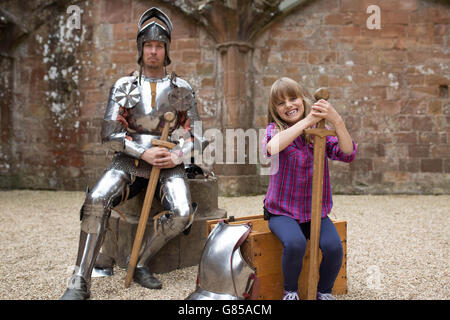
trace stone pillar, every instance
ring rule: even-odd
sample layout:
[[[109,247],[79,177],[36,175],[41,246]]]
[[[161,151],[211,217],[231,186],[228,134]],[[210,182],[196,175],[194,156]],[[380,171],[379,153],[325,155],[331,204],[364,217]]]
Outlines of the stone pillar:
[[[249,164],[247,156],[245,163],[237,163],[238,153],[237,147],[238,141],[234,141],[233,157],[227,156],[226,144],[232,143],[233,137],[227,137],[227,129],[241,129],[245,131],[253,126],[254,111],[252,77],[252,67],[253,45],[250,36],[252,32],[252,24],[254,8],[251,2],[245,1],[213,1],[204,6],[199,12],[202,17],[207,29],[210,30],[217,43],[216,48],[219,53],[219,74],[223,84],[222,105],[220,117],[221,130],[224,138],[224,164],[218,163],[214,164],[214,171],[218,177],[221,194],[232,195],[258,193],[260,184],[256,164]],[[250,147],[247,140],[244,149],[247,155]],[[225,160],[230,158],[235,159],[231,164]]]
[[[253,47],[251,43],[240,41],[232,41],[219,44],[217,47],[220,53],[223,74],[225,114],[223,116],[222,122],[225,128],[247,128],[252,126],[253,120],[253,108],[251,91],[249,89],[248,83],[251,78],[251,60]]]
[[[222,194],[229,195],[250,194],[260,192],[257,164],[249,163],[249,149],[257,147],[257,145],[250,145],[249,141],[238,141],[243,139],[242,135],[238,138],[228,133],[237,133],[236,129],[242,129],[241,134],[249,129],[254,130],[253,125],[254,109],[252,84],[252,62],[253,46],[250,42],[233,40],[220,43],[216,47],[220,54],[220,60],[223,83],[223,97],[222,132],[224,140],[224,164],[216,163],[214,167],[214,171],[219,177],[219,187]],[[238,163],[237,161],[239,154],[243,150],[238,150],[238,142],[245,145],[244,149],[247,156],[244,163]],[[235,159],[233,163],[229,163],[225,160],[231,155],[227,155],[228,151],[225,146],[234,144],[233,154],[231,159]]]

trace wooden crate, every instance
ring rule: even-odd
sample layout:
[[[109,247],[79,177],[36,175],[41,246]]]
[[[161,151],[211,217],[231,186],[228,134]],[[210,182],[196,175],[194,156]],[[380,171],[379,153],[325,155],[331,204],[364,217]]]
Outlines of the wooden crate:
[[[281,266],[282,244],[280,240],[272,233],[268,227],[268,222],[263,219],[263,215],[256,215],[232,219],[228,218],[223,220],[231,224],[240,224],[250,222],[252,225],[252,230],[248,237],[241,247],[241,252],[243,257],[248,264],[256,269],[256,274],[260,281],[260,288],[258,294],[258,300],[278,300],[282,298],[283,288],[283,279]],[[343,262],[332,291],[333,295],[346,294],[347,292],[346,257],[346,238],[347,232],[346,227],[346,221],[336,220],[332,220],[342,241],[343,251]],[[303,262],[302,271],[299,280],[299,293],[300,299],[306,299],[309,264],[309,240],[307,240],[307,248]],[[207,236],[220,220],[208,220],[206,227]]]

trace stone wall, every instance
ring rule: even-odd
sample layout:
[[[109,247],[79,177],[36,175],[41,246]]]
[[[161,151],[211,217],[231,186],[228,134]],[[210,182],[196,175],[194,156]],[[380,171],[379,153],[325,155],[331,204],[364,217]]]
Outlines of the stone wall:
[[[328,87],[331,93],[331,101],[342,115],[352,136],[359,146],[358,158],[351,164],[334,163],[330,168],[335,192],[352,193],[448,193],[450,165],[449,130],[450,110],[448,91],[450,79],[450,53],[448,49],[450,13],[450,6],[448,2],[408,0],[398,1],[329,0],[325,1],[315,1],[274,24],[258,39],[254,62],[257,75],[255,102],[257,107],[255,125],[264,126],[266,117],[266,103],[270,86],[279,75],[286,75],[301,81],[309,88]],[[368,30],[366,22],[370,15],[365,11],[370,4],[378,4],[381,10],[381,30]]]
[[[450,6],[447,1],[415,0],[391,1],[329,0],[303,1],[287,14],[281,15],[254,36],[250,52],[246,53],[247,73],[251,73],[251,85],[245,92],[251,106],[248,116],[254,128],[264,128],[266,124],[268,92],[273,81],[282,76],[289,76],[302,82],[312,90],[321,86],[329,87],[332,102],[343,116],[351,134],[359,146],[358,158],[351,164],[333,163],[330,167],[334,191],[344,193],[449,193],[450,155],[448,140],[449,103],[448,90],[450,71],[448,45]],[[167,68],[189,81],[195,90],[200,114],[206,128],[226,129],[223,82],[224,67],[216,38],[201,23],[167,1],[114,0],[110,1],[54,1],[34,0],[28,11],[23,11],[17,1],[2,1],[0,10],[8,13],[8,22],[0,25],[0,39],[14,38],[0,56],[1,127],[0,152],[0,187],[81,190],[94,183],[111,157],[100,145],[100,127],[110,86],[120,77],[136,69],[136,25],[141,13],[151,6],[159,6],[171,17],[174,27],[171,55],[173,63]],[[257,176],[258,169],[248,165],[220,165],[216,167],[221,194],[257,193],[264,192],[268,176]],[[365,11],[370,4],[377,4],[381,9],[381,30],[368,30],[366,23],[370,15]],[[66,26],[70,16],[66,11],[70,4],[76,4],[81,10],[81,29],[71,29]],[[174,1],[175,6],[184,1]]]

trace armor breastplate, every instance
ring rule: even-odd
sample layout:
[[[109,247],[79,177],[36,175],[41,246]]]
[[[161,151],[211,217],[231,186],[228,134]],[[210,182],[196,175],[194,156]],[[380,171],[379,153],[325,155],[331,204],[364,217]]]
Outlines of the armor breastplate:
[[[164,126],[164,114],[167,112],[173,112],[176,116],[170,127],[169,134],[173,132],[180,124],[179,120],[195,102],[191,86],[185,81],[177,77],[172,78],[168,75],[163,78],[150,78],[142,76],[140,84],[137,77],[133,76],[120,78],[115,84],[111,93],[110,105],[105,116],[105,120],[114,120],[118,118],[121,106],[125,111],[127,124],[126,133],[135,143],[145,149],[151,147],[151,140],[159,138]]]
[[[211,232],[204,247],[199,265],[197,289],[186,299],[193,300],[216,299],[243,299],[248,292],[250,280],[255,271],[248,265],[242,257],[240,250],[240,246],[248,235],[251,229],[250,225],[230,225],[220,221]]]
[[[142,81],[140,86],[137,84],[137,80],[135,81],[140,94],[140,98],[136,105],[128,109],[128,135],[132,137],[138,134],[143,134],[160,135],[164,126],[164,113],[169,112],[178,113],[169,103],[169,95],[174,88],[173,87],[168,76],[164,77],[164,78],[152,81],[146,79]],[[176,124],[176,121],[174,121],[171,126],[171,132]],[[152,89],[156,90],[154,93]]]

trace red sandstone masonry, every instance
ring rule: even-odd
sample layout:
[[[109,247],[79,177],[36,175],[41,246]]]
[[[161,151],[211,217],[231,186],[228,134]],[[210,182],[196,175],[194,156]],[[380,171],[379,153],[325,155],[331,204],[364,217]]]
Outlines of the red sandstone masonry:
[[[338,99],[332,95],[331,101],[338,101],[351,107],[336,106],[347,118],[352,115],[363,119],[361,128],[351,124],[353,137],[357,138],[364,145],[374,140],[391,150],[404,150],[403,155],[410,158],[389,159],[399,173],[384,176],[395,182],[396,177],[400,179],[396,185],[401,190],[406,190],[409,183],[424,183],[418,176],[400,175],[402,170],[409,172],[443,173],[447,169],[443,164],[449,156],[441,142],[448,143],[448,136],[444,124],[448,124],[447,119],[442,119],[443,105],[449,105],[448,97],[439,98],[439,86],[449,86],[448,55],[445,51],[450,18],[449,10],[423,1],[376,1],[381,9],[382,30],[368,30],[365,26],[365,20],[368,16],[364,10],[374,1],[342,0],[339,9],[332,8],[327,12],[322,13],[318,10],[319,4],[313,3],[308,10],[318,14],[312,19],[300,12],[295,16],[285,18],[290,22],[276,24],[276,35],[285,48],[296,46],[283,39],[283,25],[288,26],[294,21],[302,21],[305,28],[318,21],[317,17],[321,16],[322,25],[331,25],[336,29],[333,33],[334,38],[328,40],[325,32],[320,39],[301,38],[301,42],[310,44],[308,59],[308,65],[321,65],[323,74],[298,72],[296,78],[313,87],[326,86],[338,93]],[[377,175],[387,168],[382,165],[370,165],[367,155],[374,156],[375,150],[363,146],[354,165],[352,163],[352,171],[367,171],[368,175]],[[329,47],[325,52],[315,54],[314,40],[321,46],[328,41]],[[295,75],[296,62],[283,60],[280,65],[287,64],[289,73]],[[267,91],[273,78],[277,78],[278,74],[265,74],[263,79]],[[323,58],[337,52],[337,60]],[[340,98],[339,92],[344,92],[344,100]],[[270,50],[277,52],[273,45]]]
[[[426,0],[379,1],[361,0],[315,0],[277,21],[256,38],[252,61],[254,81],[253,93],[254,115],[250,115],[255,128],[265,127],[266,123],[268,92],[273,82],[281,76],[288,75],[304,83],[312,89],[322,86],[329,87],[332,102],[344,118],[352,135],[361,147],[357,159],[349,166],[330,165],[336,177],[333,181],[335,187],[344,192],[408,192],[412,190],[435,193],[449,193],[443,186],[450,172],[449,137],[450,108],[448,95],[450,54],[447,50],[450,31],[450,6]],[[35,182],[35,187],[48,188],[53,174],[63,178],[56,188],[81,190],[97,178],[91,172],[100,172],[106,162],[98,152],[100,128],[109,88],[118,78],[136,69],[136,21],[145,9],[153,5],[161,6],[170,16],[175,26],[171,54],[173,63],[168,68],[190,81],[195,90],[201,115],[206,128],[219,127],[227,116],[217,102],[224,93],[219,55],[215,48],[216,43],[200,24],[185,17],[179,10],[159,1],[101,0],[84,5],[83,27],[87,28],[86,39],[74,58],[83,66],[78,83],[81,99],[78,131],[74,130],[74,123],[63,122],[62,133],[72,133],[80,141],[79,152],[73,150],[75,142],[71,139],[61,139],[61,150],[70,149],[73,162],[63,152],[51,154],[48,148],[38,148],[39,157],[31,159],[24,156],[29,149],[36,148],[34,137],[40,137],[39,145],[51,145],[54,141],[47,129],[53,125],[49,119],[49,106],[45,105],[49,82],[42,80],[52,65],[43,63],[43,46],[51,28],[46,24],[33,31],[17,52],[15,81],[21,85],[20,90],[15,90],[14,128],[22,133],[12,138],[16,149],[16,171],[27,175],[26,181]],[[367,30],[367,6],[377,4],[381,10],[381,30]],[[81,173],[77,179],[71,179],[66,167],[54,167],[53,160],[60,164],[78,167]],[[36,35],[44,38],[43,44],[36,41]],[[368,187],[356,187],[362,182]],[[46,178],[38,177],[41,170]]]

